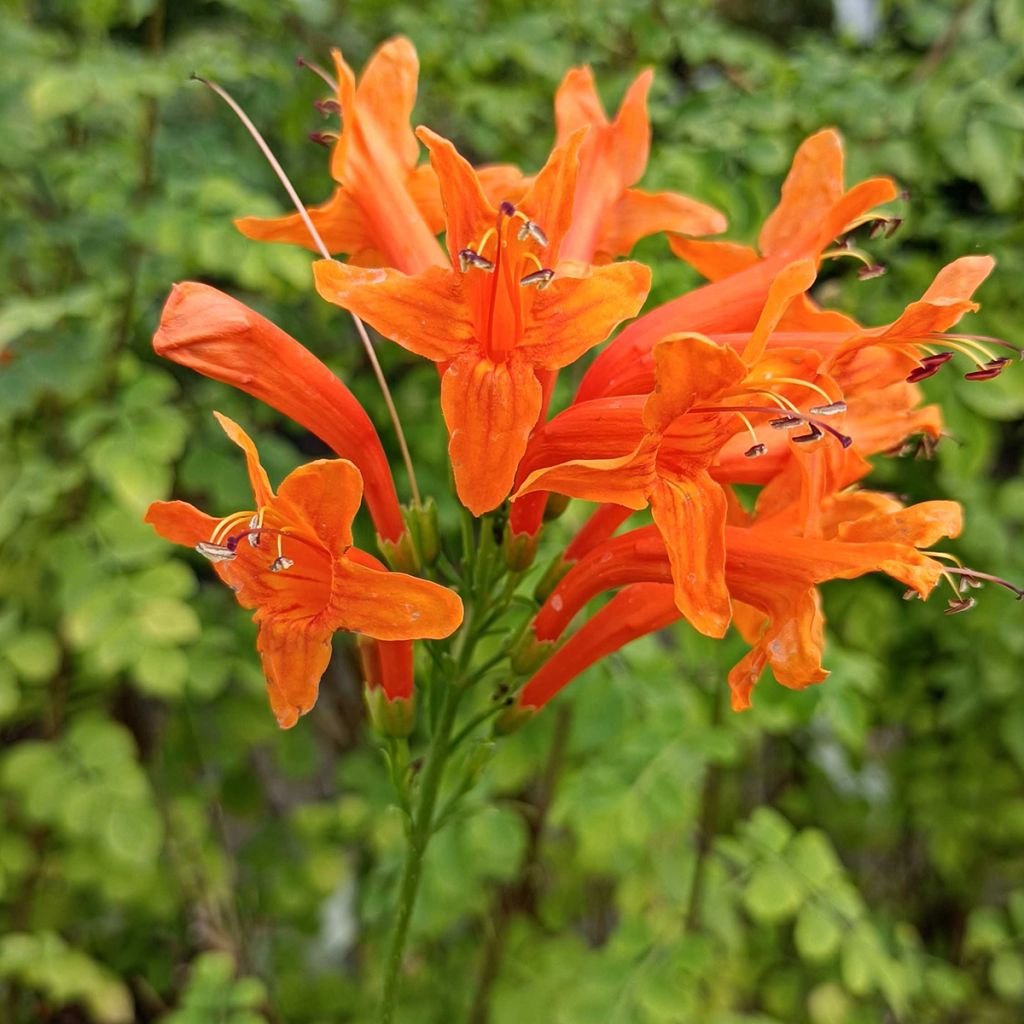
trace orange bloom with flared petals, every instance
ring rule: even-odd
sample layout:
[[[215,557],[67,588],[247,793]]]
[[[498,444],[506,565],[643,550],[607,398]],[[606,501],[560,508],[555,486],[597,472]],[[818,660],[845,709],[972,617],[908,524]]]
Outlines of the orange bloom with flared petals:
[[[710,472],[723,447],[735,434],[754,430],[752,421],[771,418],[809,427],[806,433],[792,435],[796,441],[817,441],[828,429],[843,446],[850,440],[812,415],[798,412],[795,401],[772,406],[772,398],[802,385],[802,376],[814,377],[815,361],[802,351],[778,350],[748,366],[736,352],[695,334],[663,340],[655,349],[657,387],[653,395],[594,400],[574,405],[536,433],[523,466],[527,473],[518,494],[544,489],[588,500],[616,503],[636,510],[649,504],[671,558],[678,607],[697,630],[711,636],[722,636],[730,623],[731,609],[725,578],[725,528],[728,511],[728,495]],[[841,405],[818,385],[810,393],[825,416]],[[767,449],[755,436],[746,453],[754,459]]]
[[[316,286],[324,298],[343,306],[410,351],[442,364],[441,403],[450,438],[449,451],[460,501],[477,516],[492,510],[509,494],[515,473],[543,404],[542,374],[565,366],[605,339],[615,325],[638,312],[649,286],[649,269],[631,261],[592,268],[557,260],[561,244],[570,223],[578,153],[583,132],[574,135],[554,153],[518,206],[505,201],[496,208],[486,199],[475,172],[447,140],[421,128],[441,185],[447,219],[447,239],[452,269],[433,268],[413,278],[391,270],[365,270],[326,260],[315,263]]]
[[[259,630],[258,643],[272,709],[281,727],[290,727],[315,704],[319,682],[329,662],[331,636],[338,630],[351,630],[385,642],[449,636],[462,620],[462,603],[455,593],[430,582],[385,570],[374,557],[353,547],[351,525],[362,497],[362,482],[356,466],[345,460],[320,460],[294,470],[274,493],[251,440],[236,423],[215,413],[228,436],[244,451],[256,507],[219,520],[182,501],[158,502],[151,505],[145,518],[165,540],[195,547],[213,562],[217,575],[232,588],[241,606],[254,609]]]
[[[417,167],[419,147],[409,122],[416,97],[419,61],[411,41],[400,37],[385,42],[369,59],[357,87],[355,75],[338,50],[332,51],[337,77],[337,101],[343,127],[331,154],[331,173],[338,186],[328,201],[307,211],[328,248],[332,253],[347,254],[354,263],[365,266],[389,265],[413,273],[444,262],[443,253],[435,237],[441,226],[436,180],[428,166]],[[292,242],[317,251],[300,214],[268,219],[249,217],[236,221],[236,226],[248,237],[259,240]]]
[[[647,69],[630,85],[613,122],[609,122],[595,87],[592,73],[587,66],[571,69],[565,76],[555,96],[557,143],[563,143],[581,127],[590,127],[580,153],[580,167],[571,227],[563,243],[562,258],[601,263],[619,255],[626,255],[641,238],[661,232],[676,232],[687,235],[715,234],[725,230],[728,222],[720,212],[687,196],[670,192],[652,193],[632,187],[642,177],[648,160],[651,136],[646,104],[654,72]]]
[[[842,142],[837,132],[828,129],[811,136],[799,148],[782,189],[780,203],[766,221],[760,236],[761,251],[729,242],[702,242],[675,237],[671,241],[673,249],[712,281],[650,311],[630,325],[598,356],[584,377],[577,394],[578,401],[601,396],[632,393],[627,380],[635,375],[636,360],[643,359],[664,336],[685,331],[709,334],[751,330],[758,319],[772,285],[786,266],[807,259],[816,264],[825,248],[840,235],[873,218],[872,209],[897,197],[897,189],[891,178],[870,178],[848,189],[844,187]]]

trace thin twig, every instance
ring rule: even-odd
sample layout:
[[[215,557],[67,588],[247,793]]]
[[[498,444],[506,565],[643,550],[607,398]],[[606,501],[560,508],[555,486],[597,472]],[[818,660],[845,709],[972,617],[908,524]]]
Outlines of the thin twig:
[[[234,112],[256,143],[286,191],[323,258],[329,261],[333,259],[286,173],[259,131],[238,103],[219,85],[193,72],[191,78],[200,82],[217,94]],[[362,320],[350,311],[351,316],[364,347],[381,391],[393,425],[403,461],[406,468],[413,500],[417,506],[421,504],[418,486],[409,450],[399,416],[373,345]]]

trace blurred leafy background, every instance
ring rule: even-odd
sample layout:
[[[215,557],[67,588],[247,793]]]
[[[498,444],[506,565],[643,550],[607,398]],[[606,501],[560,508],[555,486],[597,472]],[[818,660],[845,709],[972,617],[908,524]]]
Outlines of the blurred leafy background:
[[[987,251],[1000,260],[973,329],[1020,341],[1024,263],[1024,4],[1019,0],[891,0],[884,2],[709,0],[396,0],[7,0],[0,11],[0,295],[0,1020],[288,1024],[371,1020],[402,839],[380,756],[364,725],[358,682],[341,642],[315,714],[281,735],[266,708],[250,624],[204,567],[159,541],[139,520],[147,502],[174,493],[224,511],[244,505],[242,470],[208,413],[217,407],[254,429],[275,478],[320,447],[251,399],[157,361],[147,346],[171,282],[193,277],[219,285],[274,318],[337,368],[384,425],[380,402],[343,314],[314,297],[305,253],[243,240],[230,218],[284,209],[273,178],[226,109],[187,77],[194,69],[230,87],[266,132],[309,202],[327,197],[326,154],[307,140],[323,85],[293,62],[339,44],[357,67],[383,38],[400,31],[412,37],[423,61],[418,116],[481,160],[514,160],[536,169],[551,141],[551,95],[568,65],[590,61],[610,106],[641,67],[655,65],[653,155],[645,185],[681,189],[726,210],[734,239],[752,239],[801,137],[827,123],[845,132],[852,175],[892,172],[911,193],[900,233],[873,246],[889,275],[861,283],[848,268],[829,267],[818,297],[873,324],[891,319],[955,255]],[[1017,1022],[1024,1018],[1024,706],[1019,699],[1024,629],[1008,595],[986,592],[972,613],[948,620],[940,605],[902,604],[897,586],[873,578],[827,589],[830,681],[799,695],[763,681],[752,713],[729,713],[722,676],[738,650],[677,628],[592,671],[528,728],[502,744],[464,815],[432,847],[401,1010],[403,1023],[682,1024]],[[875,482],[916,499],[945,496],[964,502],[969,527],[955,548],[976,567],[1022,577],[1024,376],[1015,368],[986,386],[941,373],[927,389],[945,404],[951,435],[932,462],[901,460],[879,466]],[[434,370],[381,346],[429,490],[446,489]],[[658,238],[642,244],[661,300],[695,281]]]

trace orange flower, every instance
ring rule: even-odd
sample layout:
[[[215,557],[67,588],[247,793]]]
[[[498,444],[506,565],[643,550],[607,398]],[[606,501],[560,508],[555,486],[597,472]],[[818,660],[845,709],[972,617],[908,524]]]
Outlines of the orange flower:
[[[327,260],[314,264],[317,287],[323,297],[345,307],[408,350],[444,365],[440,399],[450,438],[449,449],[458,495],[476,516],[495,508],[508,495],[520,460],[543,404],[542,374],[566,366],[606,337],[616,324],[638,312],[649,285],[649,269],[635,263],[617,263],[595,268],[557,261],[561,243],[568,228],[582,131],[556,149],[518,208],[505,201],[495,209],[484,195],[475,172],[446,139],[420,128],[440,182],[447,218],[447,241],[453,268],[432,268],[413,278],[393,270],[365,270]]]
[[[165,540],[194,547],[211,560],[219,577],[232,588],[241,606],[254,609],[259,632],[257,641],[273,711],[281,727],[289,728],[315,704],[319,681],[329,661],[331,636],[339,629],[355,631],[385,642],[449,636],[462,620],[462,603],[455,593],[427,581],[384,570],[376,559],[352,546],[351,525],[363,495],[359,471],[347,460],[320,460],[298,468],[283,481],[275,496],[251,439],[231,419],[215,414],[226,433],[244,452],[256,507],[219,520],[182,501],[158,502],[151,505],[145,518]]]
[[[369,59],[357,86],[353,71],[338,50],[331,51],[337,74],[337,97],[323,109],[337,108],[341,117],[341,131],[334,144],[331,159],[331,175],[338,184],[328,202],[307,209],[328,250],[347,255],[352,264],[365,267],[392,266],[406,273],[418,273],[430,266],[445,264],[444,254],[435,237],[443,227],[443,215],[436,177],[428,164],[417,166],[419,147],[409,122],[416,98],[419,65],[414,45],[402,36],[384,42]],[[244,235],[257,240],[290,242],[317,251],[300,214],[276,218],[243,217],[234,223]],[[507,164],[480,169],[485,189],[525,190],[519,170]]]
[[[835,496],[826,503],[826,537],[813,539],[797,536],[793,507],[745,526],[726,526],[727,582],[736,604],[736,624],[753,648],[728,675],[736,711],[750,706],[750,691],[767,664],[782,685],[799,689],[823,680],[828,674],[821,667],[823,622],[816,585],[831,579],[848,579],[879,570],[904,583],[921,598],[927,597],[945,571],[943,564],[917,549],[960,532],[960,508],[953,502],[935,501],[904,508],[887,496],[864,491]],[[524,687],[517,701],[520,708],[538,708],[588,666],[633,639],[660,628],[677,618],[668,553],[655,528],[643,527],[598,545],[580,560],[561,581],[533,620],[534,637],[540,642],[556,640],[590,599],[607,589],[626,587],[560,647]]]
[[[650,132],[646,103],[654,72],[646,70],[630,85],[613,122],[609,122],[595,87],[593,76],[588,67],[578,67],[567,72],[555,96],[557,143],[563,143],[582,127],[590,127],[580,152],[580,166],[571,227],[564,240],[561,258],[603,263],[616,256],[628,254],[639,239],[660,232],[677,232],[688,235],[714,234],[726,230],[727,220],[717,210],[681,194],[666,192],[652,193],[630,187],[642,177],[649,156]]]
[[[672,240],[673,249],[714,282],[691,291],[645,314],[624,330],[596,359],[581,382],[576,401],[602,396],[631,393],[623,382],[634,375],[637,360],[645,358],[664,336],[685,331],[708,334],[752,330],[763,308],[771,286],[786,266],[807,259],[817,262],[826,246],[835,238],[874,217],[869,211],[895,198],[898,190],[889,178],[871,178],[845,190],[843,183],[843,159],[841,139],[834,130],[823,130],[805,141],[798,150],[782,190],[781,202],[767,219],[760,236],[761,256],[753,249],[728,242],[698,242],[677,237]]]
[[[730,348],[719,346],[697,334],[663,340],[655,349],[657,387],[653,395],[600,399],[573,405],[536,433],[524,462],[526,477],[517,494],[543,489],[597,502],[613,502],[636,510],[650,504],[654,520],[669,550],[679,609],[699,631],[720,638],[728,627],[731,611],[725,576],[724,532],[728,510],[727,494],[710,471],[726,441],[744,430],[754,433],[753,421],[769,418],[780,425],[807,426],[807,432],[791,436],[797,442],[817,441],[827,430],[846,447],[850,440],[819,418],[843,410],[842,402],[802,376],[814,377],[815,360],[802,351],[778,350],[749,366]],[[792,398],[778,398],[803,384],[816,402],[810,414],[801,413]],[[764,453],[767,447],[754,436],[747,439],[747,455],[753,458]]]
[[[367,504],[379,535],[390,542],[399,538],[405,529],[388,460],[372,422],[354,395],[321,361],[287,333],[234,298],[205,284],[187,282],[175,286],[166,302],[153,341],[154,350],[162,356],[258,398],[315,434],[340,456],[354,462],[365,485]]]
[[[417,91],[418,59],[412,43],[401,37],[388,40],[371,56],[357,87],[354,73],[338,50],[332,51],[337,77],[337,102],[343,127],[331,155],[331,173],[338,186],[326,203],[308,210],[329,251],[348,254],[353,262],[369,266],[385,264],[413,273],[444,261],[435,236],[440,227],[436,183],[428,167],[417,167],[419,148],[409,123]],[[235,222],[241,232],[252,239],[290,242],[316,249],[299,214],[272,219],[246,217]]]

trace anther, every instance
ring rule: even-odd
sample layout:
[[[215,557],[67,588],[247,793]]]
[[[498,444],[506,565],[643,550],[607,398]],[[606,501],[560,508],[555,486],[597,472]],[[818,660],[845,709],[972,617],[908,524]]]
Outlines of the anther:
[[[283,556],[277,556],[269,567],[271,572],[275,573],[286,570],[292,567],[294,564],[293,560]]]
[[[812,423],[808,425],[808,433],[791,436],[791,440],[796,443],[811,443],[823,437],[823,431],[815,424]]]
[[[868,280],[882,276],[887,273],[887,268],[881,264],[870,264],[859,269],[857,275],[859,280]]]
[[[744,452],[745,457],[750,458],[757,458],[767,453],[767,446],[762,443],[756,443]]]
[[[209,542],[201,542],[195,545],[195,550],[214,564],[233,560],[238,556],[233,545],[222,545]]]
[[[341,112],[341,106],[339,102],[332,98],[325,98],[314,101],[313,106],[321,114],[326,117],[332,114],[337,114]]]
[[[544,248],[548,245],[548,238],[540,227],[535,223],[529,220],[525,220],[519,230],[517,235],[518,241],[524,241],[528,238],[531,238]]]
[[[465,273],[470,266],[486,272],[493,272],[495,268],[494,263],[482,256],[474,250],[465,248],[459,251],[458,256],[461,271]]]
[[[938,362],[922,365],[917,367],[909,373],[905,379],[906,382],[913,384],[929,378],[938,373],[942,364]]]
[[[950,599],[946,608],[943,614],[950,615],[958,614],[972,609],[977,603],[973,596],[960,599]]]
[[[795,427],[803,425],[804,421],[803,418],[796,416],[784,416],[769,420],[769,425],[774,429],[780,430],[791,429]]]
[[[262,517],[260,513],[256,513],[250,520],[248,526],[248,540],[251,547],[259,547],[260,543],[260,538],[259,529],[262,525]]]
[[[847,411],[847,404],[843,401],[837,401],[827,405],[809,408],[809,412],[813,415],[820,416],[828,416],[840,414]]]
[[[522,286],[530,286],[535,285],[539,291],[548,287],[554,276],[554,270],[547,268],[541,268],[541,269],[527,275],[520,279],[519,284]]]
[[[988,361],[979,369],[965,374],[964,379],[974,381],[993,379],[1001,374],[1002,370],[1012,361],[1007,357],[1000,357]]]
[[[309,133],[309,139],[314,142],[327,148],[329,148],[338,141],[338,134],[331,132],[324,132],[316,131]]]

